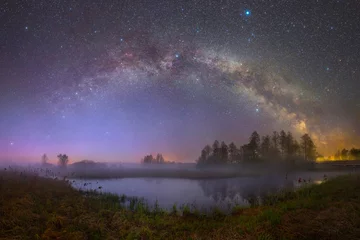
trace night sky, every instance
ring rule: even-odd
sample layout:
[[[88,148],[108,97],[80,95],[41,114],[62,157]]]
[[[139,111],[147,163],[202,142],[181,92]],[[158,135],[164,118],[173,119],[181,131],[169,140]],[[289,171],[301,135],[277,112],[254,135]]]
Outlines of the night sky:
[[[28,1],[8,0],[0,4],[0,160],[39,161],[44,152],[54,162],[58,153],[67,153],[72,161],[86,159],[111,162],[138,162],[144,154],[161,152],[167,160],[193,162],[198,156],[203,146],[211,143],[216,139],[243,145],[255,129],[262,135],[277,130],[291,130],[296,137],[308,132],[313,137],[320,153],[328,155],[343,147],[360,146],[360,4],[358,0],[277,1],[254,0],[178,1],[162,0],[150,1],[124,0],[118,1],[50,0]]]

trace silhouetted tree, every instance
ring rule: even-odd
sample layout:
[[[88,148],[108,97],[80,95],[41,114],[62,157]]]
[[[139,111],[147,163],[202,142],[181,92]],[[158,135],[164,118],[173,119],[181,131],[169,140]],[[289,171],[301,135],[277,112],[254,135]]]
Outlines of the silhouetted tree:
[[[341,153],[339,149],[335,154],[334,156],[335,160],[337,160],[341,159]]]
[[[239,162],[239,151],[236,146],[232,141],[229,145],[229,160],[232,164],[233,163]]]
[[[300,155],[300,151],[301,149],[300,145],[297,140],[294,140],[293,143],[293,151],[295,156],[298,155]]]
[[[143,163],[148,164],[155,163],[155,161],[152,154],[148,155],[146,155],[143,159]]]
[[[219,162],[221,156],[220,149],[220,145],[218,140],[215,140],[212,146],[213,154],[212,154],[210,162],[215,163]]]
[[[271,137],[268,135],[262,137],[260,142],[260,135],[254,130],[249,139],[249,143],[245,144],[238,148],[236,146],[232,141],[228,147],[224,141],[220,143],[216,139],[211,147],[208,145],[204,147],[199,158],[197,160],[198,165],[209,164],[222,164],[239,162],[244,161],[252,161],[258,159],[275,159],[280,156],[280,153],[288,163],[294,164],[300,157],[302,155],[305,161],[315,161],[317,156],[316,146],[308,134],[304,134],[301,138],[301,142],[300,145],[289,130],[287,133],[281,130],[280,136],[275,130]],[[347,153],[348,159],[351,155],[352,160],[360,156],[360,150],[352,149],[352,151]]]
[[[220,149],[220,155],[221,163],[227,163],[228,161],[228,147],[224,141],[222,141]]]
[[[275,158],[279,156],[279,135],[277,131],[274,131],[271,138],[271,157],[274,157]]]
[[[57,156],[59,161],[58,162],[58,163],[60,167],[64,167],[64,169],[67,165],[69,161],[68,156],[65,154],[60,154]]]
[[[44,154],[41,158],[41,163],[44,167],[48,162],[48,158],[46,154]]]
[[[240,147],[242,160],[245,162],[250,160],[253,159],[253,152],[249,145],[250,144],[245,144]]]
[[[161,153],[160,155],[159,152],[156,157],[156,158],[155,162],[159,164],[163,164],[165,161]]]
[[[254,159],[258,159],[259,157],[260,142],[260,138],[259,134],[255,131],[251,134],[249,141],[248,147],[251,152],[251,158]]]
[[[201,154],[197,161],[198,166],[199,165],[203,165],[207,163],[207,161],[208,157],[206,152],[204,148],[201,152]]]
[[[286,153],[287,157],[294,157],[292,156],[296,155],[297,147],[295,141],[291,132],[289,130],[286,136]]]
[[[271,148],[270,136],[268,135],[264,136],[262,138],[260,149],[260,151],[262,158],[266,158],[270,156],[269,155]]]
[[[287,136],[284,130],[281,130],[279,138],[279,143],[281,154],[282,157],[285,158],[287,154],[286,152],[287,148]]]
[[[350,156],[352,160],[360,160],[360,149],[358,149],[352,148],[349,153]]]
[[[301,138],[301,148],[304,158],[305,161],[312,161],[316,160],[316,147],[311,138],[308,134],[304,134]]]
[[[341,152],[341,160],[348,160],[348,158],[349,150],[348,150],[344,148]]]
[[[207,161],[211,155],[212,151],[212,148],[208,145],[207,144],[204,148],[206,159]]]

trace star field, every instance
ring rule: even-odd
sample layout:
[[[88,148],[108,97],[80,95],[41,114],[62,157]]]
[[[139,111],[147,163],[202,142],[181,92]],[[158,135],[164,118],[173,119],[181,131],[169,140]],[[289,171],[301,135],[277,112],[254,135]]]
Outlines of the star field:
[[[291,131],[298,136],[307,132],[313,137],[320,153],[327,155],[342,147],[359,147],[360,93],[360,3],[353,1],[234,1],[67,1],[6,1],[0,7],[0,67],[0,160],[38,161],[44,152],[53,160],[59,152],[68,154],[71,160],[92,159],[100,161],[138,162],[144,154],[162,152],[168,160],[191,162],[195,160],[203,146],[216,139],[243,144],[254,130],[266,134],[282,129]]]

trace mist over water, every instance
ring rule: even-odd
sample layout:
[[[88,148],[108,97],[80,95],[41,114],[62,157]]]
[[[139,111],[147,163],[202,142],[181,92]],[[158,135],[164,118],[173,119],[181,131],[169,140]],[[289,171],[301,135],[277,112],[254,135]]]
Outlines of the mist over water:
[[[25,166],[17,165],[9,166],[1,165],[8,171],[14,171],[22,173],[32,173],[59,180],[67,180],[76,189],[86,191],[93,190],[103,193],[111,193],[121,196],[134,197],[145,200],[151,209],[157,203],[160,209],[171,210],[174,204],[178,207],[187,206],[205,211],[217,208],[225,211],[237,205],[248,206],[253,198],[277,192],[284,189],[293,190],[306,184],[317,184],[326,179],[354,172],[356,168],[339,170],[333,169],[325,169],[323,165],[311,170],[305,170],[295,169],[288,171],[280,165],[254,165],[250,166],[240,165],[233,166],[229,165],[218,167],[213,166],[205,169],[197,169],[194,164],[180,164],[152,165],[146,166],[138,164],[113,164],[85,163],[87,164],[70,165],[64,169],[54,166],[43,168],[39,165]]]
[[[187,205],[195,207],[198,209],[208,209],[216,207],[222,209],[226,209],[238,205],[245,206],[249,205],[249,198],[256,196],[256,197],[271,193],[274,193],[282,189],[288,189],[292,190],[300,186],[304,185],[304,183],[299,183],[299,178],[304,179],[311,184],[323,182],[325,174],[329,178],[348,173],[343,171],[335,172],[297,172],[289,174],[273,174],[264,176],[242,177],[214,179],[202,179],[198,180],[194,179],[166,178],[135,178],[113,179],[77,179],[72,184],[75,188],[83,190],[94,190],[133,197],[144,198],[151,207],[157,202],[160,208],[170,210],[175,203],[178,206]]]

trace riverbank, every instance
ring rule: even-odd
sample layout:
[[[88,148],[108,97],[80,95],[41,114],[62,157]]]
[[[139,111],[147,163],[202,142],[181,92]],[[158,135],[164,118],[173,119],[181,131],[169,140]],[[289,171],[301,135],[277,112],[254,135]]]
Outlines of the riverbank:
[[[186,208],[182,209],[182,214],[174,214],[180,210],[175,208],[173,213],[165,213],[160,209],[150,212],[140,204],[134,205],[131,211],[123,207],[121,197],[104,194],[84,194],[74,189],[65,181],[54,180],[18,173],[0,172],[0,239],[355,239],[360,237],[360,179],[359,175],[337,177],[319,185],[313,185],[294,192],[281,193],[264,199],[267,205],[235,209],[231,215],[225,215],[215,210],[211,216],[205,216],[197,211],[191,212]]]

